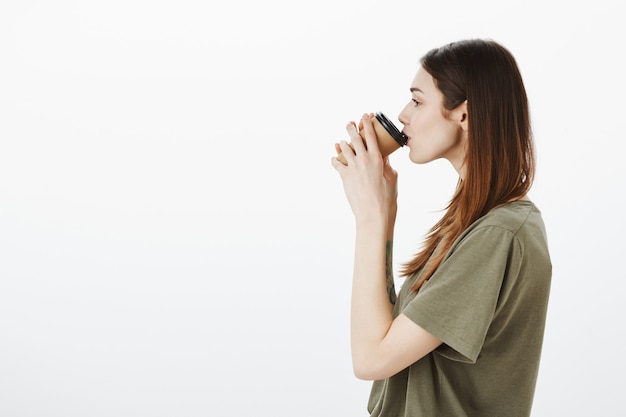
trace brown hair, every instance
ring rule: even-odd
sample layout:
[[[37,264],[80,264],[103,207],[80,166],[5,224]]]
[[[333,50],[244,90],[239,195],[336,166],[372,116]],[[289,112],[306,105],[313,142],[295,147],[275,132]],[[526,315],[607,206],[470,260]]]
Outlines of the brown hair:
[[[422,249],[406,264],[401,272],[403,276],[409,276],[423,269],[422,275],[412,288],[415,292],[432,276],[457,238],[475,221],[497,206],[522,197],[528,192],[533,180],[535,168],[534,152],[527,96],[516,61],[508,50],[494,41],[473,39],[456,42],[429,51],[420,61],[422,68],[431,75],[444,98],[444,114],[467,100],[468,114],[468,137],[464,164],[466,177],[461,179],[443,217],[432,227],[427,235]]]

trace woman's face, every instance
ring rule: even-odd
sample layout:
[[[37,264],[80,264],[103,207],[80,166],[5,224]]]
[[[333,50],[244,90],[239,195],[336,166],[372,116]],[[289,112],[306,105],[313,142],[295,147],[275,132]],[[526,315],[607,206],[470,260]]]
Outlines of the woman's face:
[[[413,163],[423,164],[441,158],[447,158],[461,175],[464,158],[464,144],[467,137],[467,108],[465,103],[450,111],[444,117],[443,96],[441,92],[437,87],[431,75],[420,67],[413,80],[410,89],[412,98],[399,115],[399,121],[404,125],[403,132],[409,138],[407,144],[410,149],[409,157]]]

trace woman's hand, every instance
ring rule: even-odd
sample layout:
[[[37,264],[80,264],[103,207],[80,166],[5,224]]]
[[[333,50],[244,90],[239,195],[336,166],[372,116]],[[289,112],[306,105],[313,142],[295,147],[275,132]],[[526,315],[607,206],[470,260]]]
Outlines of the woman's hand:
[[[393,318],[393,308],[395,292],[390,265],[391,261],[390,243],[392,239],[397,203],[397,172],[391,167],[387,158],[383,159],[380,153],[372,123],[371,115],[365,115],[361,122],[365,140],[361,138],[354,123],[349,124],[347,128],[351,141],[352,148],[344,141],[336,146],[337,152],[345,155],[347,166],[335,157],[331,163],[341,176],[345,192],[357,221],[351,309],[351,347],[354,371],[356,376],[363,379],[383,379],[395,374],[421,358],[437,347],[441,342],[404,315]]]
[[[364,133],[365,141],[359,134],[354,122],[349,123],[346,128],[350,138],[351,146],[344,141],[335,145],[337,153],[343,153],[348,165],[342,164],[335,156],[332,160],[333,167],[340,173],[346,195],[355,217],[357,223],[378,220],[384,221],[393,228],[397,207],[397,173],[391,166],[387,158],[383,159],[380,153],[375,132],[372,123],[372,115],[364,115],[360,124]]]

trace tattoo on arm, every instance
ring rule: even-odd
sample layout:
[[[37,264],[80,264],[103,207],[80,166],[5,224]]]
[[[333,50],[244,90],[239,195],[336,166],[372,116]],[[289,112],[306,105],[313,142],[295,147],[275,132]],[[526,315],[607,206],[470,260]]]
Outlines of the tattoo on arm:
[[[386,285],[390,303],[395,305],[396,301],[396,295],[394,282],[393,271],[392,259],[393,243],[392,241],[387,241],[386,246]]]

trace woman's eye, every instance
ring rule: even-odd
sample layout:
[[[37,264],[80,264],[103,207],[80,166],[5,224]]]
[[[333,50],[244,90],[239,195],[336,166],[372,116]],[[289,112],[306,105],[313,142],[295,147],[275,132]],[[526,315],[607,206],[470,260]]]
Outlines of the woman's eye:
[[[414,101],[415,107],[416,107],[422,104],[420,103],[422,102],[417,101],[416,99],[412,99],[413,103]]]

